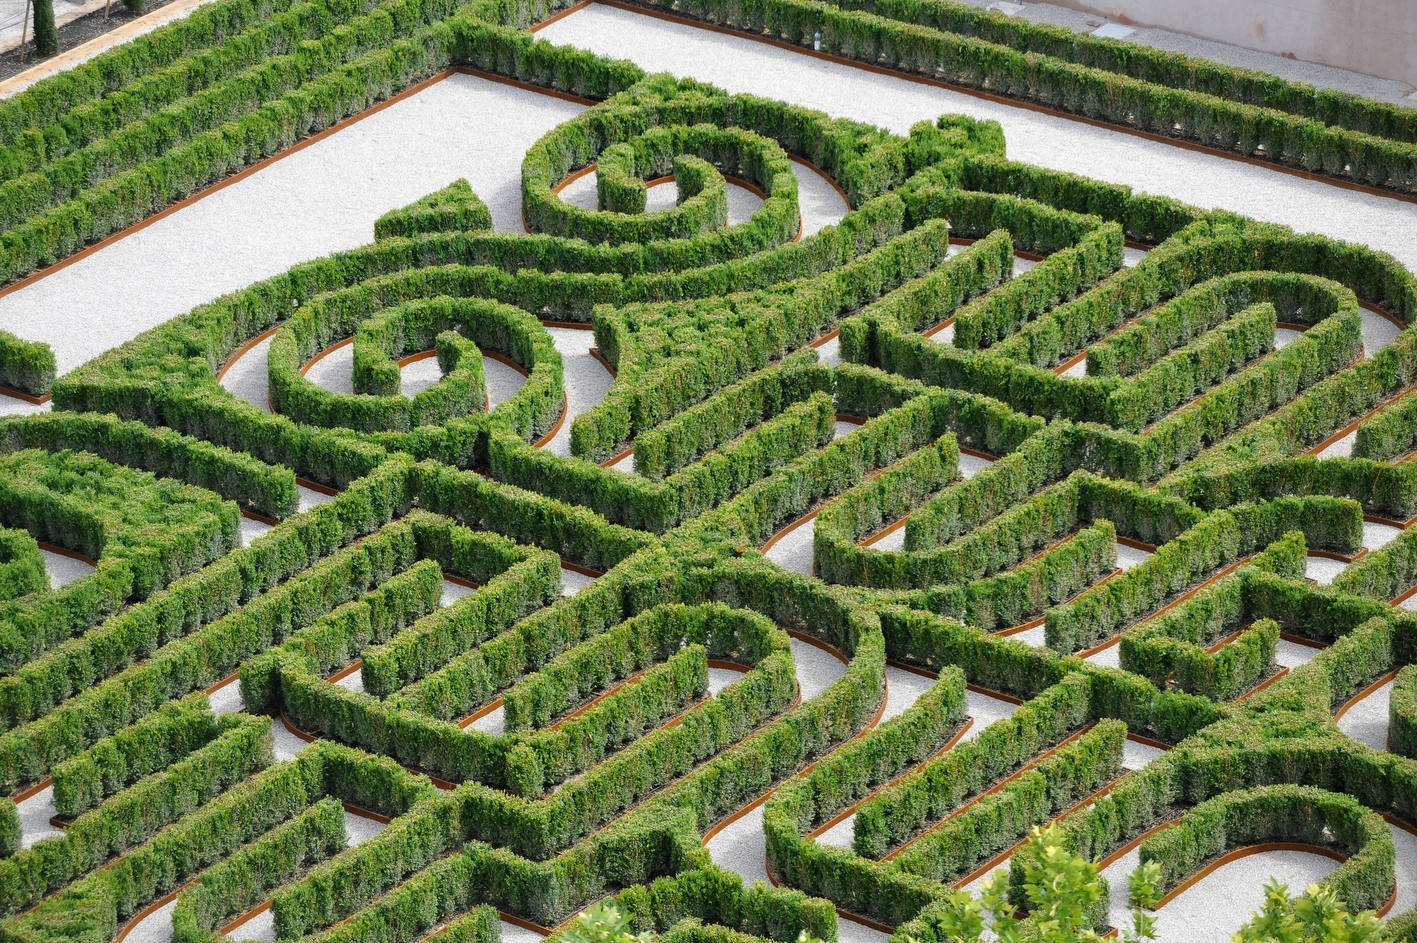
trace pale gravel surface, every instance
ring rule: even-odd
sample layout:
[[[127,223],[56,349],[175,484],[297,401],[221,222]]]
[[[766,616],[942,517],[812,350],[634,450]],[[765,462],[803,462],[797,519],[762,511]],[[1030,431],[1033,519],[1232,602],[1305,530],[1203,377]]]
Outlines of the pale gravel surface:
[[[574,595],[593,582],[596,577],[592,577],[563,566],[561,574],[562,584],[562,595]]]
[[[48,786],[33,796],[16,804],[20,819],[22,847],[29,848],[40,839],[64,834],[53,826],[48,821],[58,813],[53,801],[53,786]]]
[[[239,528],[242,547],[249,546],[256,539],[268,533],[274,528],[270,525],[249,517],[243,516],[240,521]]]
[[[1390,542],[1402,533],[1401,528],[1385,524],[1365,521],[1362,526],[1362,546],[1370,550],[1379,548]]]
[[[1165,751],[1153,746],[1130,739],[1124,740],[1122,764],[1124,769],[1134,771],[1144,767],[1156,759],[1164,755]]]
[[[61,373],[130,338],[223,293],[283,272],[295,263],[371,242],[374,221],[385,212],[406,205],[462,176],[489,205],[497,229],[520,229],[520,164],[529,146],[548,130],[583,110],[579,105],[467,75],[454,75],[216,192],[39,281],[0,299],[0,328],[53,345]]]
[[[266,338],[230,361],[228,366],[220,381],[220,385],[236,396],[270,413],[268,367],[268,353],[272,338]]]
[[[462,598],[477,592],[474,588],[451,582],[445,579],[443,583],[442,593],[440,599],[440,605],[445,607]]]
[[[781,536],[764,554],[767,559],[787,569],[807,575],[812,575],[814,567],[814,551],[813,546],[816,515],[814,511],[810,518],[798,524]]]
[[[1158,911],[1158,942],[1163,943],[1229,943],[1230,937],[1263,903],[1263,879],[1273,877],[1288,885],[1292,892],[1299,893],[1311,883],[1319,881],[1337,867],[1338,863],[1326,857],[1302,851],[1270,851],[1222,866]],[[1113,882],[1113,924],[1125,920],[1126,878],[1139,862],[1135,860],[1124,870],[1113,870],[1130,859],[1130,854],[1103,873]],[[1120,912],[1116,905],[1119,893],[1123,899]]]
[[[1309,662],[1319,653],[1320,649],[1288,641],[1282,638],[1277,641],[1275,657],[1276,664],[1293,669]]]
[[[983,469],[993,464],[993,460],[969,454],[960,453],[958,463],[959,474],[964,478],[969,478]]]
[[[526,381],[526,377],[514,368],[498,360],[484,356],[483,364],[489,410],[493,409],[519,391]]]
[[[1305,575],[1320,585],[1329,585],[1347,566],[1346,562],[1320,557],[1310,556],[1306,558]]]
[[[741,875],[747,881],[767,881],[765,841],[763,830],[763,809],[759,806],[727,826],[705,844],[716,864]],[[806,642],[791,638],[792,653],[803,702],[818,696],[832,683],[844,674],[845,666],[834,656]]]
[[[1389,704],[1393,681],[1388,682],[1352,705],[1337,722],[1338,729],[1349,737],[1378,750],[1386,750],[1389,722]]]
[[[33,415],[38,413],[51,411],[51,403],[34,404],[20,398],[5,394],[0,392],[0,416],[10,416]]]
[[[819,361],[830,366],[840,366],[843,362],[840,351],[840,344],[839,337],[833,336],[828,340],[814,346],[817,352]]]
[[[563,383],[566,399],[566,417],[556,435],[543,447],[556,455],[569,456],[572,420],[602,401],[614,380],[606,367],[589,352],[595,345],[594,332],[589,330],[546,327],[562,359]],[[651,191],[663,189],[655,186]]]
[[[51,588],[57,589],[93,572],[95,568],[89,563],[47,550],[41,549]]]
[[[1153,555],[1147,551],[1117,543],[1116,548],[1116,564],[1119,569],[1126,570],[1138,565]]]
[[[175,900],[156,910],[134,925],[124,939],[124,943],[166,943],[172,939],[173,932],[172,923],[172,915],[176,905]]]
[[[662,21],[639,14],[593,5],[546,27],[538,37],[618,57],[629,57],[648,70],[665,70],[710,81],[732,91],[768,95],[837,115],[872,122],[904,135],[914,122],[950,112],[1001,120],[1010,158],[1134,186],[1142,191],[1173,196],[1204,207],[1220,206],[1258,218],[1367,244],[1389,251],[1410,266],[1417,262],[1417,206],[1386,197],[1363,194],[1273,170],[1007,105],[816,59],[742,38]]]
[[[433,386],[443,377],[436,357],[429,357],[421,360],[414,361],[402,367],[400,371],[400,392],[410,399]]]
[[[312,508],[329,502],[333,500],[333,496],[310,488],[303,485],[297,485],[299,496],[298,507],[300,511],[306,511]]]

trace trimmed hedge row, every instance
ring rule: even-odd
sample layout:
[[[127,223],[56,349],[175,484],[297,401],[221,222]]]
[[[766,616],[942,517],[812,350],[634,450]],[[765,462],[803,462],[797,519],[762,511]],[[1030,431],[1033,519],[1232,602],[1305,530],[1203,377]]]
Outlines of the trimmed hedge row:
[[[46,592],[50,587],[46,564],[37,542],[27,531],[0,527],[0,603],[19,598]]]
[[[241,661],[387,576],[402,551],[392,553],[389,541],[367,541],[343,553],[334,553],[342,544],[374,531],[407,506],[408,464],[396,461],[355,484],[332,501],[299,516],[248,547],[233,552],[113,618],[74,643],[0,681],[1,714],[10,730],[0,738],[0,781],[10,786],[41,779],[56,763],[90,746],[109,730],[132,723],[166,701],[214,683],[234,671]],[[238,606],[262,594],[263,605]]]
[[[1331,583],[1335,589],[1348,593],[1386,601],[1392,601],[1417,584],[1417,531],[1405,530],[1383,546],[1369,552],[1346,568]]]
[[[964,877],[989,859],[1024,839],[1032,827],[1041,826],[1086,799],[1120,774],[1127,727],[1118,720],[1101,721],[1074,741],[1064,745],[998,791],[983,797],[919,837],[889,861],[897,868],[945,883]]]
[[[304,749],[294,761],[276,764],[230,787],[146,842],[73,884],[63,892],[42,902],[34,912],[12,919],[6,928],[22,939],[40,941],[86,939],[75,930],[97,928],[99,940],[111,938],[118,924],[192,875],[232,854],[329,796],[396,817],[406,815],[416,804],[437,794],[425,778],[412,776],[391,761],[330,743],[315,743]],[[76,920],[65,916],[71,911],[83,915]],[[262,852],[260,860],[272,860]]]
[[[271,407],[299,423],[369,432],[384,430],[406,432],[421,424],[440,423],[481,411],[486,401],[480,358],[473,357],[433,387],[409,399],[397,391],[399,372],[393,359],[408,350],[428,349],[443,331],[456,330],[485,348],[500,351],[533,375],[513,399],[521,403],[544,400],[530,424],[533,431],[549,429],[562,402],[560,356],[535,318],[521,309],[495,301],[443,296],[408,300],[385,308],[397,299],[390,285],[378,297],[363,286],[317,298],[284,322],[272,340],[268,356]],[[355,394],[334,393],[304,378],[304,364],[342,337],[354,336]]]
[[[1323,880],[1354,911],[1379,909],[1395,891],[1395,855],[1390,828],[1378,813],[1365,808],[1356,798],[1309,786],[1274,785],[1227,793],[1199,804],[1182,815],[1176,825],[1146,838],[1138,850],[1142,864],[1156,862],[1162,868],[1162,888],[1172,887],[1211,858],[1245,845],[1275,841],[1295,841],[1332,848],[1343,853],[1347,859]]]
[[[260,904],[273,889],[297,876],[311,864],[338,853],[346,847],[345,812],[339,800],[328,796],[205,871],[195,884],[179,893],[172,915],[172,938],[175,943],[217,943],[225,937],[216,931],[223,923]]]
[[[992,632],[1019,626],[1042,615],[1048,607],[1061,604],[1117,570],[1117,544],[1115,527],[1110,521],[1102,520],[1073,534],[1038,557],[993,576],[958,584],[931,587],[926,590],[879,592],[872,595],[883,603],[928,611]]]
[[[634,441],[634,467],[637,474],[652,480],[660,480],[703,458],[725,443],[817,392],[831,392],[833,372],[826,366],[791,358],[781,364],[754,373],[747,378],[724,388],[675,416],[639,434]]]
[[[96,806],[103,800],[147,776],[162,770],[213,740],[219,733],[218,718],[211,712],[205,695],[194,694],[165,705],[131,726],[122,729],[82,753],[55,766],[52,772],[54,805],[59,816],[70,820]]]
[[[1124,632],[1119,643],[1120,665],[1126,670],[1140,674],[1159,686],[1172,683],[1181,690],[1218,700],[1231,700],[1272,674],[1280,628],[1273,619],[1259,619],[1245,625],[1241,581],[1229,577],[1201,590],[1180,606]],[[1224,640],[1231,630],[1238,632],[1235,638]],[[1223,640],[1224,645],[1212,653],[1211,648]]]
[[[1417,758],[1417,667],[1409,665],[1399,671],[1393,682],[1389,702],[1389,723],[1387,747],[1391,752],[1407,757]]]
[[[442,591],[442,571],[434,561],[421,560],[372,587],[368,593],[336,607],[304,628],[292,632],[282,644],[268,649],[246,660],[240,667],[240,685],[244,707],[255,712],[277,712],[281,703],[280,674],[287,660],[298,659],[322,677],[349,664],[366,645],[379,644],[437,608]]]
[[[1417,435],[1413,431],[1417,426],[1417,396],[1404,395],[1400,399],[1361,421],[1356,430],[1352,453],[1354,457],[1386,462],[1402,457],[1417,447]]]
[[[294,475],[288,468],[268,464],[245,453],[180,434],[169,429],[116,420],[113,416],[89,413],[51,412],[0,422],[0,435],[9,450],[38,447],[52,452],[64,449],[89,452],[117,465],[130,466],[213,491],[243,507],[268,517],[283,519],[297,511],[299,496]]]
[[[855,853],[868,858],[881,858],[936,822],[946,819],[955,808],[984,791],[991,783],[1033,759],[1088,721],[1090,684],[1084,675],[1072,674],[1019,707],[1011,717],[990,725],[975,738],[924,764],[895,783],[875,794],[857,809],[853,824]]]
[[[375,223],[375,239],[412,238],[426,233],[491,231],[493,225],[490,212],[483,200],[475,194],[466,178],[460,178],[442,189],[435,191],[407,206],[384,214]]]
[[[111,463],[86,452],[22,450],[0,455],[0,521],[25,530],[41,540],[81,553],[97,562],[95,570],[54,591],[29,599],[13,599],[0,604],[0,669],[13,674],[129,603],[144,600],[174,581],[214,561],[237,545],[239,515],[236,506],[205,490]]]
[[[49,393],[57,372],[56,360],[52,349],[46,343],[26,341],[7,332],[0,330],[0,385],[22,393],[41,396]]]
[[[444,568],[467,574],[480,584],[477,591],[420,618],[405,629],[362,651],[361,676],[365,691],[375,697],[385,697],[430,674],[460,654],[489,641],[527,615],[559,598],[561,583],[560,559],[546,551],[530,551],[503,538],[456,528],[449,533],[455,545],[452,559],[439,558]],[[415,533],[420,529],[422,519],[414,519]]]
[[[1046,614],[1045,627],[1048,647],[1070,653],[1097,645],[1165,603],[1168,599],[1200,583],[1217,570],[1301,527],[1308,544],[1349,550],[1361,541],[1361,508],[1353,501],[1321,497],[1280,499],[1257,505],[1239,505],[1232,511],[1215,512],[1170,541],[1161,545],[1146,561]]]
[[[297,653],[288,649],[273,655],[280,671],[279,705],[295,723],[420,765],[451,781],[478,780],[488,806],[479,817],[499,844],[511,843],[524,853],[543,858],[627,806],[634,795],[606,791],[601,784],[636,770],[637,793],[670,774],[661,761],[674,755],[674,769],[703,761],[788,707],[797,691],[786,635],[781,635],[754,670],[704,703],[690,710],[676,726],[660,728],[607,759],[605,755],[619,744],[612,732],[624,728],[622,706],[635,691],[600,703],[554,730],[537,731],[518,738],[499,738],[426,717],[390,710],[368,695],[325,683]],[[520,796],[535,797],[583,769],[588,774],[564,785],[545,802],[530,805]],[[664,697],[679,697],[667,689]]]
[[[45,839],[0,861],[0,877],[4,878],[0,898],[0,909],[11,915],[157,834],[160,830],[272,763],[272,741],[269,719],[233,715],[218,721],[218,734],[209,742],[161,771],[141,780],[75,820],[62,835]]]
[[[651,609],[556,656],[538,670],[525,675],[502,694],[506,732],[545,727],[595,693],[669,658],[686,645],[712,648],[716,657],[754,666],[775,649],[773,623],[751,612],[714,605],[700,608],[664,607]]]

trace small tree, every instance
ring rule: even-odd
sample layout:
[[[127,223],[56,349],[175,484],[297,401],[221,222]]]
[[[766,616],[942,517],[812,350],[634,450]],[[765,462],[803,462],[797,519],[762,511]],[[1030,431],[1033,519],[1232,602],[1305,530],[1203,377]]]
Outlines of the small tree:
[[[635,933],[630,926],[628,916],[622,913],[614,900],[606,899],[589,908],[565,929],[563,939],[569,943],[652,943],[654,936],[647,932]]]
[[[52,56],[58,52],[58,37],[52,0],[32,0],[34,16],[34,36],[37,54],[43,57]]]
[[[1333,891],[1321,885],[1311,884],[1302,896],[1291,898],[1285,885],[1272,878],[1265,888],[1265,901],[1262,909],[1232,937],[1233,943],[1387,943],[1390,939],[1381,922],[1371,910],[1351,915]]]
[[[1052,827],[1045,830],[1037,828],[1015,859],[1024,872],[1024,889],[1029,904],[1026,919],[1018,919],[1017,909],[1009,900],[1008,874],[1000,868],[985,885],[979,899],[961,897],[958,906],[937,915],[935,927],[941,938],[957,943],[982,943],[986,926],[1000,943],[1090,943],[1101,940],[1090,919],[1108,891],[1095,864],[1066,849],[1059,829]],[[1155,918],[1146,911],[1159,901],[1160,867],[1153,862],[1134,871],[1129,882],[1131,924],[1121,929],[1121,940],[1133,943],[1155,939]]]

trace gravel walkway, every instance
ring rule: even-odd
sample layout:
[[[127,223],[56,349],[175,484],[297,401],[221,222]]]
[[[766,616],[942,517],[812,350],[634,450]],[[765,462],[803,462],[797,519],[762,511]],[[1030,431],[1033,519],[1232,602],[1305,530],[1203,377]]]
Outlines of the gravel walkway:
[[[94,572],[95,567],[87,562],[64,555],[41,549],[51,588],[57,589]]]
[[[594,331],[579,329],[546,327],[562,359],[563,383],[567,404],[567,415],[555,437],[544,447],[555,455],[570,456],[570,438],[573,419],[600,403],[610,388],[613,378],[604,364],[590,354],[590,350],[595,344]],[[652,191],[664,189],[656,186]]]
[[[61,373],[216,296],[282,272],[298,262],[371,242],[374,221],[387,210],[404,206],[462,176],[488,204],[499,230],[520,229],[520,164],[529,146],[548,130],[583,110],[579,105],[467,75],[454,75],[184,208],[27,287],[0,298],[0,328],[53,345]]]
[[[664,70],[713,82],[733,92],[753,92],[883,126],[903,135],[914,122],[951,111],[1001,121],[1010,157],[1176,197],[1201,206],[1219,206],[1251,216],[1388,250],[1411,267],[1417,265],[1417,205],[1348,190],[1284,173],[1072,121],[810,57],[741,38],[672,23],[595,4],[546,27],[538,37],[632,60],[650,70]]]
[[[1386,750],[1389,721],[1389,702],[1393,684],[1390,680],[1382,686],[1351,706],[1337,722],[1338,729],[1347,736],[1378,750]]]

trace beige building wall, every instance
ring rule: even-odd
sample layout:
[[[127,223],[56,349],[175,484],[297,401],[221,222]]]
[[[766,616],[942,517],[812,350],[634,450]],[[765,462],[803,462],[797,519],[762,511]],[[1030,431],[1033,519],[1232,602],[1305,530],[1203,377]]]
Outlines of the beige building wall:
[[[1417,0],[1052,0],[1072,8],[1100,14],[1118,22],[1157,27],[1417,85]]]

